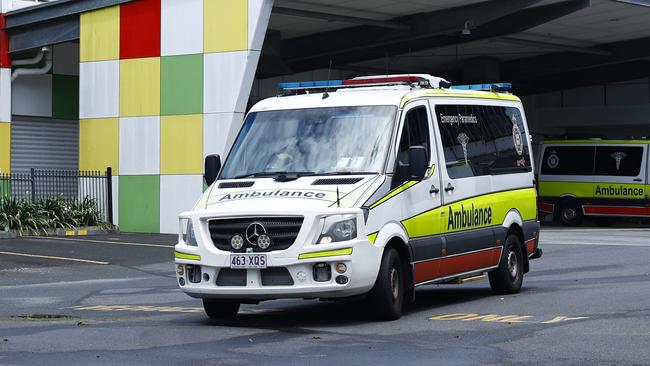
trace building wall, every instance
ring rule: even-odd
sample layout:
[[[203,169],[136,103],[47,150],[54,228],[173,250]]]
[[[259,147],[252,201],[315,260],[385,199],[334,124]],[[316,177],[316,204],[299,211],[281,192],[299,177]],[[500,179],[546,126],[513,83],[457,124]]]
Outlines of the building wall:
[[[11,169],[10,163],[11,121],[11,61],[7,53],[9,44],[8,41],[8,36],[6,32],[2,30],[5,25],[5,21],[4,14],[11,9],[11,0],[1,0],[0,3],[0,174],[6,173],[10,173]]]
[[[586,87],[530,96],[523,98],[531,130],[537,135],[556,135],[575,134],[599,136],[611,138],[639,138],[643,136],[650,137],[650,82],[648,78],[629,81]]]
[[[77,120],[79,111],[79,46],[75,43],[66,43],[50,47],[53,65],[48,73],[41,75],[24,75],[14,80],[11,87],[12,97],[12,106],[11,111],[12,115],[27,116],[73,120]]]
[[[112,167],[115,175],[116,220],[123,232],[177,232],[177,214],[191,208],[203,190],[202,170],[204,156],[211,154],[222,154],[241,124],[272,6],[272,0],[138,0],[133,2],[81,14],[80,65],[80,170],[97,170]]]

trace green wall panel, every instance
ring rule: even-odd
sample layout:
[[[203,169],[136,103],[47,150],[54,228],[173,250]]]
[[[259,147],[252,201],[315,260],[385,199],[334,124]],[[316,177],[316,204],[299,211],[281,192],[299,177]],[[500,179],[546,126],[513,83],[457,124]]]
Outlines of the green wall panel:
[[[156,175],[151,175],[147,176],[119,176],[119,227],[122,232],[129,232],[158,233],[160,230],[160,176]]]
[[[11,187],[9,179],[4,179],[0,176],[0,198],[9,197],[11,193]]]
[[[161,57],[161,111],[162,115],[171,115],[198,114],[203,113],[203,54],[195,55]]]
[[[79,103],[79,76],[59,75],[54,74],[52,82],[52,113],[54,118],[69,119],[78,119]]]

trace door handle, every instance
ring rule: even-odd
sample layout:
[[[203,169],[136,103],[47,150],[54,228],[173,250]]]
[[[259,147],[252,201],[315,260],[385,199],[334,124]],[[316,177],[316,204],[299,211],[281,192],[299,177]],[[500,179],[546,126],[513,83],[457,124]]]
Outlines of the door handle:
[[[429,194],[438,194],[440,191],[441,190],[434,185],[432,185],[429,192],[431,193]]]
[[[443,190],[445,190],[445,192],[449,192],[454,190],[455,189],[451,184],[450,182],[447,187]]]
[[[642,182],[642,179],[638,178],[634,179],[635,182]]]

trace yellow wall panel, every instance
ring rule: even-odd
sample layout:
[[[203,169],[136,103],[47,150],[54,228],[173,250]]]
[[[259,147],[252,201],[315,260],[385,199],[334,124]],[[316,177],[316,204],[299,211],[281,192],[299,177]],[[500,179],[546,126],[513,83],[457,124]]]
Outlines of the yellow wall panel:
[[[109,60],[119,59],[120,15],[120,6],[111,7],[84,13],[80,15],[80,61],[83,62]]]
[[[176,174],[202,174],[203,168],[203,126],[202,115],[185,115],[181,116],[161,116],[161,174],[167,175]]]
[[[118,165],[119,157],[118,151],[119,147],[118,141],[119,129],[119,123],[117,118],[109,119],[94,119],[80,120],[79,139],[79,170],[98,170],[103,171],[108,167],[113,167],[113,175],[119,175]]]
[[[120,117],[145,116],[153,116],[160,115],[160,58],[144,58],[138,59],[120,60]]]
[[[10,123],[0,123],[0,173],[10,173],[10,154],[11,132],[11,127]]]
[[[239,51],[248,49],[248,0],[205,0],[204,7],[204,49],[205,53],[232,51]]]

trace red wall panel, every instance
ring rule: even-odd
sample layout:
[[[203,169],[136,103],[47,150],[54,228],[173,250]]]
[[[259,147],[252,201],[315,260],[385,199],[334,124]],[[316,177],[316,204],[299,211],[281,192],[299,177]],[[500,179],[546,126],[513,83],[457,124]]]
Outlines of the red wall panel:
[[[120,5],[120,59],[152,57],[160,57],[161,31],[161,0],[137,0],[133,2]]]
[[[8,54],[9,48],[9,38],[8,33],[4,31],[4,27],[6,26],[4,14],[0,13],[0,68],[11,68],[11,60]]]

